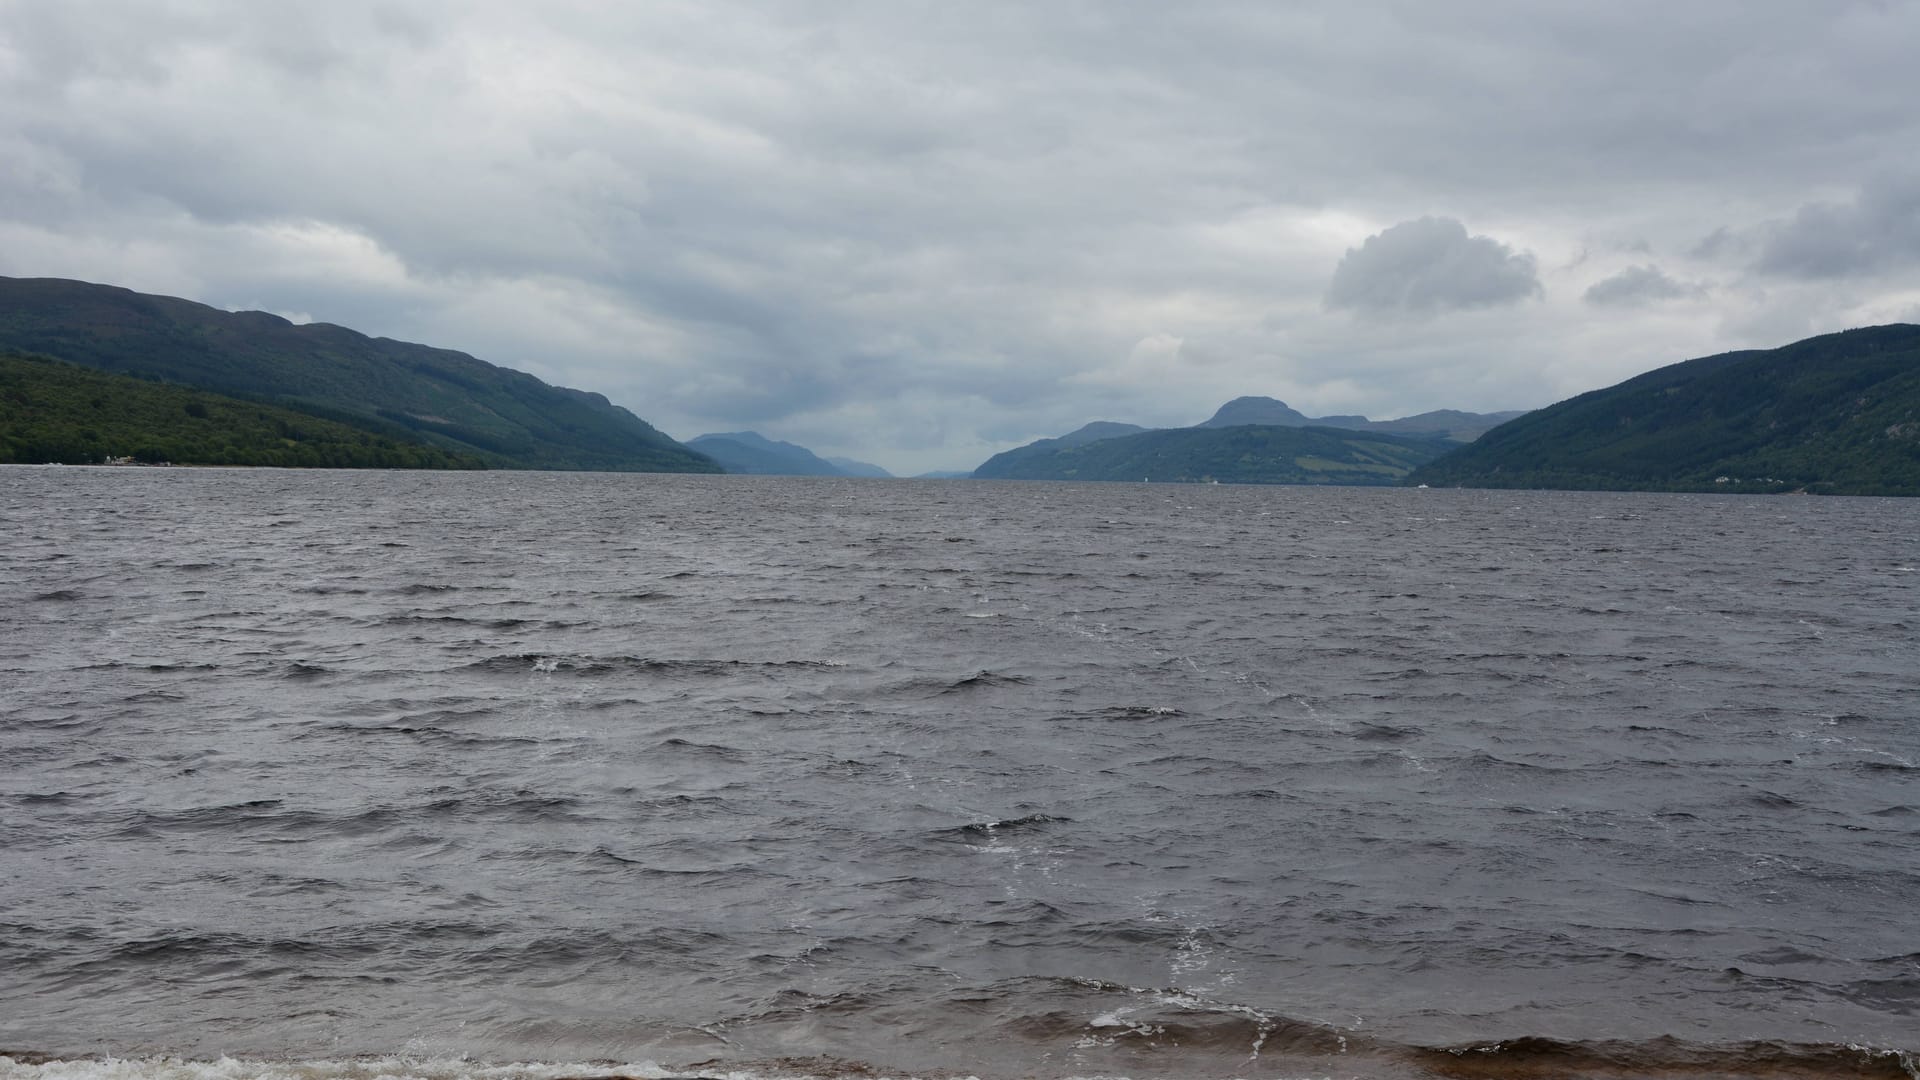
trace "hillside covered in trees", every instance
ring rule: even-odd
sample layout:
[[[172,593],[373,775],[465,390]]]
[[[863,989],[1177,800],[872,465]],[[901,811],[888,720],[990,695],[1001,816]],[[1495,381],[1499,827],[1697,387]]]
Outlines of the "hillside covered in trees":
[[[485,469],[482,458],[379,434],[289,409],[231,398],[195,389],[95,371],[47,358],[0,351],[0,463],[97,463],[123,457],[146,463],[354,468]]]
[[[1437,457],[1451,445],[1440,441],[1312,427],[1245,425],[1232,427],[1160,429],[1086,442],[1022,447],[996,456],[974,471],[974,479],[1118,481],[1392,485],[1414,468]]]
[[[484,461],[493,467],[630,471],[719,472],[717,463],[681,445],[599,394],[552,386],[531,375],[496,366],[459,352],[365,335],[329,324],[298,325],[265,312],[228,312],[189,301],[78,281],[0,278],[0,348],[48,356],[98,370],[187,386],[307,413],[398,442],[411,442]]]
[[[1895,324],[1820,336],[1771,350],[1733,352],[1681,362],[1519,417],[1412,473],[1407,482],[1474,487],[1773,492],[1920,495],[1920,326]]]

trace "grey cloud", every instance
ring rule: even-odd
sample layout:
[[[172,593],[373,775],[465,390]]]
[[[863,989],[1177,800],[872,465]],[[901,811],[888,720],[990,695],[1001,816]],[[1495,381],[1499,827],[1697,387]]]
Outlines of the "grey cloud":
[[[1687,257],[1699,260],[1715,260],[1732,255],[1743,254],[1751,251],[1751,237],[1746,233],[1736,231],[1726,226],[1720,226],[1688,248],[1686,252]]]
[[[1920,175],[1894,179],[1885,179],[1866,185],[1851,203],[1806,203],[1792,218],[1769,229],[1754,268],[1761,272],[1808,279],[1840,278],[1920,265]]]
[[[1349,249],[1336,269],[1325,298],[1328,308],[1379,313],[1424,313],[1505,305],[1543,295],[1532,254],[1518,253],[1488,236],[1470,236],[1462,222],[1447,218],[1426,217],[1397,224],[1366,240],[1359,249]]]
[[[1653,264],[1629,267],[1589,287],[1582,296],[1585,302],[1598,306],[1635,307],[1666,301],[1702,297],[1708,292],[1703,285],[1683,283],[1671,277]]]

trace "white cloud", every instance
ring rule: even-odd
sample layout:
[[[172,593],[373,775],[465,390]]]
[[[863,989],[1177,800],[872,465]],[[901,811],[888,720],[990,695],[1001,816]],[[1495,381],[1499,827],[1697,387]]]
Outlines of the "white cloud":
[[[1447,218],[1425,217],[1397,224],[1365,240],[1359,248],[1348,250],[1337,266],[1326,294],[1327,307],[1374,314],[1422,314],[1506,305],[1543,295],[1532,254],[1517,252],[1488,236],[1471,236],[1461,222]]]

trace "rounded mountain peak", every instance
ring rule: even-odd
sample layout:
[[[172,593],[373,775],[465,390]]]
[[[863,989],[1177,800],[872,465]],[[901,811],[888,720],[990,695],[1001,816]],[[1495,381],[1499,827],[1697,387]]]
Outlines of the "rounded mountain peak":
[[[1306,426],[1311,419],[1277,399],[1263,396],[1243,396],[1227,402],[1208,420],[1198,427],[1229,427],[1249,425]]]

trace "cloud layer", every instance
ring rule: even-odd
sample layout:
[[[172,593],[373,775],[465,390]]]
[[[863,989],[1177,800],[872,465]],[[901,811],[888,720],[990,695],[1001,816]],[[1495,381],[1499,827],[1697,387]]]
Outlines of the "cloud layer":
[[[607,395],[679,436],[745,428],[907,471],[972,465],[1006,446],[1099,419],[1192,424],[1237,394],[1272,394],[1309,412],[1396,415],[1440,407],[1491,409],[1540,405],[1681,358],[1919,311],[1920,124],[1909,107],[1920,82],[1904,44],[1920,37],[1920,10],[1908,5],[1709,1],[1550,11],[1500,0],[1431,5],[862,2],[599,4],[352,0],[331,4],[0,0],[0,274],[74,277],[311,317],[454,348]]]
[[[1629,267],[1588,287],[1582,297],[1587,303],[1610,307],[1638,307],[1669,301],[1705,297],[1708,291],[1704,286],[1679,282],[1654,265],[1640,265]]]
[[[1816,279],[1847,278],[1920,267],[1920,176],[1904,176],[1893,179],[1882,179],[1864,186],[1855,197],[1843,202],[1816,202],[1802,206],[1791,218],[1766,230],[1764,245],[1755,268],[1761,272]]]

